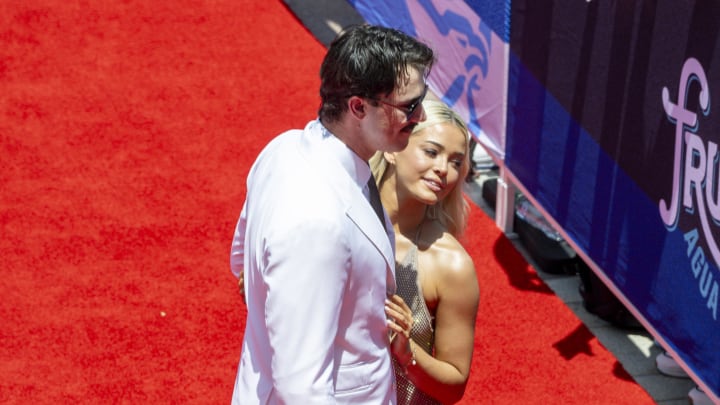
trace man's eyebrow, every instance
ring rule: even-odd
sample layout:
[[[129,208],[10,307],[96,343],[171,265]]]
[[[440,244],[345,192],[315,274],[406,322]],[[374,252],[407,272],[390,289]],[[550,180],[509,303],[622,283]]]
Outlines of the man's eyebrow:
[[[422,93],[421,95],[409,101],[408,104],[409,105],[415,104],[420,101],[423,97]]]
[[[427,85],[426,83],[426,87],[423,93],[422,93],[418,96],[417,97],[406,102],[407,106],[409,106],[415,104],[425,97],[429,88],[428,90]]]

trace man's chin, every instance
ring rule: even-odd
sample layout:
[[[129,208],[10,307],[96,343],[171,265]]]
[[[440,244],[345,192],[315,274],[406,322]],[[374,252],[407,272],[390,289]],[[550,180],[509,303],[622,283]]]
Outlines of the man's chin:
[[[392,146],[394,150],[386,150],[389,152],[399,152],[403,150],[407,147],[409,138],[405,136],[405,138],[400,139],[394,144]]]
[[[409,136],[401,132],[397,137],[386,144],[385,147],[380,149],[384,152],[399,152],[405,149],[409,142]]]
[[[406,125],[401,131],[402,133],[411,134],[413,134],[412,133],[417,125],[417,123],[413,123]]]

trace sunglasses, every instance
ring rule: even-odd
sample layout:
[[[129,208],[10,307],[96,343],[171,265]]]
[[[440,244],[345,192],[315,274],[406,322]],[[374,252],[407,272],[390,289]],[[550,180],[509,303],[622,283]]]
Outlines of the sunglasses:
[[[379,99],[371,98],[370,99],[377,102],[384,104],[397,109],[401,111],[405,114],[408,121],[412,118],[418,106],[420,106],[424,99],[426,95],[429,87],[425,85],[423,92],[420,97],[410,104],[406,106],[397,105]]]

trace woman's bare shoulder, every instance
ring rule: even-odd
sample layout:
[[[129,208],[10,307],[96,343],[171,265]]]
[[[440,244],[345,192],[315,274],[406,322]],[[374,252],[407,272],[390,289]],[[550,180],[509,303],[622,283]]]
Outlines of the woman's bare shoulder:
[[[445,230],[439,225],[435,225],[433,233],[436,236],[431,240],[425,240],[429,245],[427,249],[434,268],[438,269],[446,276],[451,276],[465,278],[467,277],[476,278],[475,267],[472,259],[462,244],[451,234]]]

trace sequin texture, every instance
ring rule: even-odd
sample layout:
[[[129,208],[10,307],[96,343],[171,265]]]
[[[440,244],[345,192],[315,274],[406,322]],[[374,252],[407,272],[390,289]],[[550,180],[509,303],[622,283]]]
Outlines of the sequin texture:
[[[415,321],[411,331],[411,337],[417,347],[432,355],[434,341],[434,333],[432,317],[425,303],[419,282],[418,273],[417,246],[413,244],[402,263],[396,263],[396,271],[397,293],[411,308]],[[393,358],[394,369],[396,380],[398,405],[436,405],[440,403],[416,387],[406,376],[402,365],[398,364],[397,360]]]

